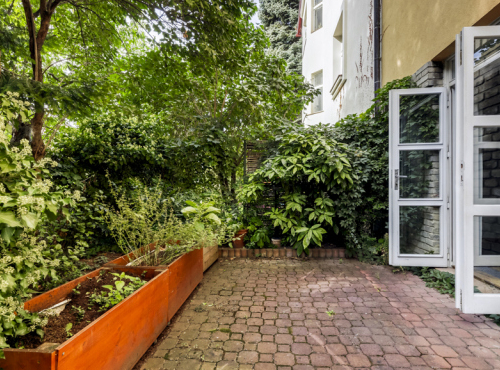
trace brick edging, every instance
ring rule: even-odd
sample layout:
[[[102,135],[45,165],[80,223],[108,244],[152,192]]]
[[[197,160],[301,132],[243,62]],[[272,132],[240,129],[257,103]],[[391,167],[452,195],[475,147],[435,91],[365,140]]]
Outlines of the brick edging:
[[[288,248],[268,249],[249,249],[223,248],[219,248],[219,258],[286,258],[284,257],[293,258],[297,258],[296,250]],[[332,249],[311,249],[310,255],[308,256],[303,253],[299,258],[320,258],[325,259],[345,258],[345,248],[336,248]]]

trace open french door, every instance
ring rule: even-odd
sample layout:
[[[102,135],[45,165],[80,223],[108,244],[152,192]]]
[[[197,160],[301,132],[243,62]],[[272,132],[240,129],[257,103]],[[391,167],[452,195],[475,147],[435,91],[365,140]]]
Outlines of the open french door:
[[[461,90],[457,95],[458,108],[457,115],[457,131],[461,131],[460,144],[464,149],[456,154],[462,157],[459,163],[460,187],[457,200],[458,208],[462,210],[457,219],[455,238],[457,242],[457,300],[460,294],[461,308],[464,313],[486,314],[500,314],[500,289],[490,289],[480,292],[474,287],[474,275],[500,278],[500,26],[464,28],[461,35],[457,37],[457,91]]]
[[[446,88],[422,88],[420,89],[392,90],[390,94],[390,108],[389,127],[390,137],[389,160],[390,177],[389,184],[389,264],[396,266],[416,266],[447,267],[449,251],[448,238],[450,203],[448,188],[449,151],[446,112]]]

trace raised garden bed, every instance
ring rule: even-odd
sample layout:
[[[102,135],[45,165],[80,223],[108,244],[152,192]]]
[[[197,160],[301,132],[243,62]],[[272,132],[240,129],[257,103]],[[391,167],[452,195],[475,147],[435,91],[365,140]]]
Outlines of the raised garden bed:
[[[37,349],[4,349],[6,359],[0,360],[0,368],[7,370],[18,370],[22,369],[37,370],[82,370],[87,369],[130,370],[151,345],[173,316],[203,278],[203,250],[199,249],[183,255],[167,266],[148,266],[144,267],[126,266],[127,262],[122,264],[127,258],[123,258],[109,262],[106,267],[99,269],[25,302],[25,309],[34,312],[49,308],[65,300],[78,285],[90,278],[96,277],[104,269],[115,272],[124,272],[129,275],[142,276],[148,281],[145,285],[67,340],[59,344],[45,343]]]

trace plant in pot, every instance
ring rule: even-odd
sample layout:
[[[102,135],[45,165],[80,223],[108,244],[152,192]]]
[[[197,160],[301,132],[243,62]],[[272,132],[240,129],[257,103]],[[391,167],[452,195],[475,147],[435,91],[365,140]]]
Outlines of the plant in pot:
[[[267,247],[272,243],[269,236],[270,232],[269,228],[265,226],[260,218],[256,217],[252,217],[250,223],[248,227],[248,235],[245,237],[248,241],[247,246],[250,248],[259,248],[261,249]]]
[[[229,240],[228,244],[231,248],[240,249],[244,248],[244,238],[248,231],[247,229],[244,229],[244,224],[242,220],[243,217],[241,209],[238,205],[234,205],[225,211],[223,216],[224,222],[226,226],[226,233]]]

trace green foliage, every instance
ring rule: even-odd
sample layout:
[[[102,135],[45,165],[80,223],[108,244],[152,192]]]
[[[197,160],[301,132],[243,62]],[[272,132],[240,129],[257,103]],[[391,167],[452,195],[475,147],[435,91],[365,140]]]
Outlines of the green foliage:
[[[446,294],[450,294],[453,298],[455,295],[455,275],[448,272],[441,271],[433,268],[425,267],[410,267],[405,269],[420,277],[425,283],[426,281],[426,286],[432,288],[436,289],[439,293]]]
[[[376,246],[376,242],[387,232],[388,212],[388,189],[387,184],[388,166],[389,130],[389,91],[395,89],[403,89],[413,87],[410,76],[403,79],[390,82],[377,92],[377,100],[366,112],[359,115],[351,115],[335,124],[335,129],[331,131],[331,135],[334,139],[346,144],[356,153],[352,160],[352,167],[357,170],[358,180],[355,185],[350,191],[339,195],[335,203],[343,238],[343,242],[346,246],[348,256],[355,256],[365,261],[373,260],[379,263],[383,252]]]
[[[106,311],[119,303],[129,296],[141,287],[147,283],[141,279],[142,278],[126,275],[123,271],[121,274],[115,273],[111,274],[115,276],[114,281],[114,286],[110,285],[105,285],[102,287],[109,290],[109,292],[94,292],[90,295],[89,302],[98,306],[100,311]]]
[[[367,262],[376,264],[387,265],[389,261],[389,237],[386,233],[383,238],[379,238],[371,237],[366,234],[362,236],[362,242],[363,248],[359,250],[357,256],[359,260],[363,262]]]
[[[39,286],[43,279],[59,280],[58,272],[62,269],[70,269],[82,251],[82,246],[62,248],[58,241],[58,237],[49,233],[47,224],[56,219],[66,219],[69,214],[68,208],[74,205],[81,194],[53,190],[47,165],[58,165],[48,158],[35,163],[31,156],[31,149],[26,141],[21,141],[21,147],[10,147],[6,130],[6,123],[12,115],[20,115],[27,114],[24,103],[19,100],[17,94],[6,93],[0,95],[0,200],[2,207],[0,214],[0,356],[3,357],[2,348],[9,347],[16,338],[34,331],[43,337],[42,327],[48,322],[35,313],[30,313],[24,310],[23,302],[31,296]]]
[[[279,228],[285,236],[285,241],[293,245],[299,255],[303,252],[309,255],[309,246],[313,243],[320,246],[327,228],[335,233],[339,232],[338,225],[333,221],[336,214],[335,203],[332,194],[348,191],[353,185],[358,176],[353,170],[350,158],[356,154],[345,145],[329,137],[330,126],[321,125],[313,127],[306,127],[290,125],[282,128],[283,132],[276,136],[277,147],[272,155],[250,177],[248,183],[239,188],[238,195],[241,200],[251,204],[263,197],[267,186],[272,185],[280,188],[283,192],[278,203],[285,207],[276,207],[266,214],[272,222],[273,226]]]
[[[269,139],[271,131],[285,122],[297,119],[304,105],[311,101],[315,93],[313,87],[304,81],[303,77],[286,71],[284,61],[266,54],[265,50],[268,42],[261,29],[255,29],[248,19],[240,19],[239,24],[242,39],[234,38],[233,52],[238,55],[237,63],[217,63],[209,57],[186,60],[168,54],[168,62],[172,64],[171,71],[166,71],[165,64],[166,57],[161,49],[151,51],[152,59],[137,60],[138,74],[134,80],[133,89],[138,83],[144,90],[151,91],[146,97],[134,93],[130,97],[132,106],[149,109],[158,116],[166,130],[173,149],[181,153],[169,165],[176,165],[174,178],[196,178],[200,175],[206,176],[212,184],[217,184],[228,202],[234,201],[234,190],[237,184],[237,177],[243,173],[244,141]]]
[[[268,53],[283,59],[286,61],[288,70],[301,74],[302,62],[302,39],[295,36],[297,32],[296,28],[298,20],[299,0],[260,0],[259,7],[259,18],[263,25],[267,36],[270,40],[271,45],[268,49]]]
[[[258,247],[259,248],[263,248],[271,246],[270,234],[271,230],[265,226],[261,219],[257,217],[252,217],[247,227],[249,232],[249,236],[244,236],[247,240],[245,246],[250,249]]]
[[[191,213],[190,221],[184,222],[174,214],[169,201],[163,196],[163,192],[159,185],[150,188],[136,181],[136,189],[128,194],[120,188],[112,190],[118,210],[110,212],[105,215],[105,220],[112,235],[121,250],[125,253],[134,252],[138,258],[150,265],[166,264],[179,255],[189,251],[193,248],[197,248],[213,244],[219,237],[219,227],[212,217],[206,217],[210,212],[209,206],[198,213]],[[158,243],[152,254],[147,248],[141,248],[153,243]],[[213,227],[205,227],[208,221],[216,225]]]
[[[218,215],[222,211],[218,208],[214,207],[214,202],[202,202],[198,203],[191,201],[186,201],[187,207],[183,208],[180,212],[188,219],[196,219],[195,223],[195,227],[200,230],[204,230],[208,226],[217,226],[221,225],[221,221]]]
[[[80,323],[83,319],[85,315],[85,311],[82,307],[73,305],[72,308],[72,309],[75,313],[77,316],[78,323],[79,321]]]
[[[72,323],[68,323],[65,327],[66,334],[68,338],[72,336],[73,336],[73,333],[72,335],[71,330],[73,326],[73,324]]]

